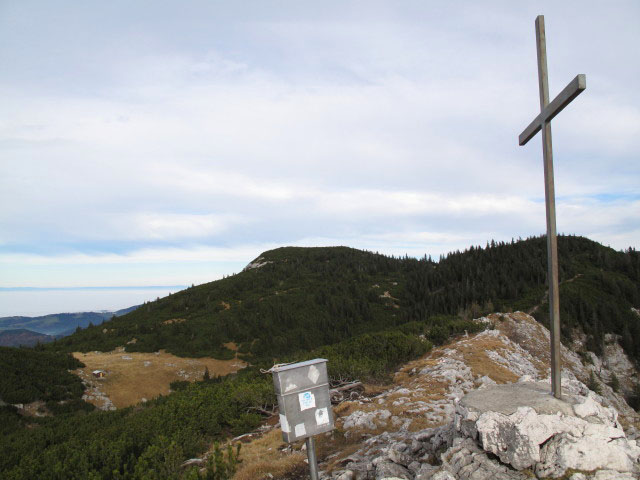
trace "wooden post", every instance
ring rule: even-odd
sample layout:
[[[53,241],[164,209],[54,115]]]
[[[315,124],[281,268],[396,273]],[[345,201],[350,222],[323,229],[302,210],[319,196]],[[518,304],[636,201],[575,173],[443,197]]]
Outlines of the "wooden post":
[[[540,105],[541,112],[519,136],[519,144],[524,145],[540,130],[542,134],[547,232],[548,272],[551,344],[551,385],[553,395],[557,398],[561,398],[561,377],[559,297],[558,261],[555,198],[551,127],[550,123],[552,119],[586,88],[586,76],[582,74],[578,75],[553,101],[549,103],[549,93],[544,16],[536,17],[536,35]]]
[[[552,143],[551,126],[549,121],[544,121],[541,126],[543,150],[546,213],[547,229],[548,275],[550,318],[551,344],[551,373],[552,392],[555,398],[561,398],[561,374],[560,341],[559,296],[558,263],[554,181]],[[549,103],[549,95],[544,16],[537,16],[536,21],[536,33],[539,87],[540,99],[540,110],[544,111]]]

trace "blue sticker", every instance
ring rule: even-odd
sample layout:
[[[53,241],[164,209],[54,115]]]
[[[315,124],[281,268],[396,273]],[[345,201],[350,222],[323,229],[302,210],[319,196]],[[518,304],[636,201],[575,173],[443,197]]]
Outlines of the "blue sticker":
[[[315,408],[315,397],[310,391],[299,393],[299,397],[300,409],[302,411],[307,410],[305,409]]]

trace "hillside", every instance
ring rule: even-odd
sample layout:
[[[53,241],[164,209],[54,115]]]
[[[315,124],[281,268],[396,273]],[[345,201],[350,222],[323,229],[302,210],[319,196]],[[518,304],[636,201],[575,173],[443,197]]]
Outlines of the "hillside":
[[[483,450],[481,445],[468,439],[453,441],[456,436],[461,437],[461,414],[466,413],[459,406],[459,401],[466,393],[504,384],[540,382],[539,386],[548,391],[550,387],[549,371],[548,330],[522,311],[508,314],[494,313],[477,320],[490,327],[481,333],[460,337],[399,368],[388,386],[365,385],[364,389],[333,407],[337,418],[335,432],[317,438],[322,478],[338,480],[375,478],[424,479],[507,480],[558,477],[575,480],[602,479],[630,480],[636,478],[640,470],[637,460],[640,450],[632,442],[631,460],[635,455],[635,472],[628,473],[598,468],[601,472],[585,472],[585,476],[571,477],[571,469],[565,477],[561,463],[553,466],[554,475],[541,474],[533,468],[515,469]],[[617,412],[618,431],[614,435],[635,439],[639,436],[640,418],[608,384],[615,371],[582,361],[572,350],[562,347],[564,393],[576,393],[592,406],[589,415],[595,415],[593,401]],[[305,456],[300,442],[290,447],[282,442],[279,424],[254,434],[243,447],[246,457],[235,480],[256,480],[293,478],[293,471],[303,478]],[[613,460],[613,452],[602,455],[594,451],[585,454],[604,463]],[[511,443],[522,441],[516,434],[508,438]],[[603,420],[590,417],[595,425]]]
[[[379,331],[404,325],[403,329],[428,330],[432,338],[453,333],[437,323],[440,317],[467,319],[496,310],[506,311],[515,310],[530,311],[543,325],[548,323],[548,307],[545,296],[546,244],[544,236],[516,242],[494,244],[452,253],[436,262],[430,259],[394,258],[343,247],[321,248],[281,248],[263,253],[242,272],[224,279],[191,288],[147,304],[128,314],[76,333],[49,347],[67,351],[111,350],[125,344],[128,351],[152,352],[162,349],[179,356],[211,356],[222,359],[231,358],[234,354],[223,346],[229,341],[238,344],[240,353],[253,363],[282,358],[365,333]],[[586,349],[599,354],[604,347],[604,333],[619,335],[624,349],[633,359],[640,360],[640,323],[632,308],[640,306],[640,255],[634,250],[618,252],[582,237],[560,236],[559,240],[561,320],[564,341],[570,341],[576,333],[585,334]]]
[[[68,414],[80,411],[89,411],[94,408],[82,400],[84,386],[79,377],[69,371],[85,366],[69,354],[42,351],[24,348],[16,348],[0,347],[0,431],[8,434],[29,420],[22,416],[33,416],[40,417],[53,414]]]

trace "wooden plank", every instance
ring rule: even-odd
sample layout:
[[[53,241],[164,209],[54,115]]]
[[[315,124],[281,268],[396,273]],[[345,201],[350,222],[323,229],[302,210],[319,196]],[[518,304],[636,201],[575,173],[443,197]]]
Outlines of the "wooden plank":
[[[542,118],[540,122],[543,149],[547,232],[548,276],[550,315],[550,340],[551,386],[554,397],[561,399],[561,381],[559,312],[558,283],[558,264],[554,181],[551,127],[550,122]],[[543,16],[537,16],[536,21],[536,38],[541,116],[553,105],[549,104],[545,25]]]
[[[519,136],[519,146],[525,145],[541,128],[542,122],[549,122],[569,104],[575,98],[586,89],[586,75],[582,74],[578,74],[544,109]]]
[[[539,93],[540,93],[540,110],[542,113],[549,103],[548,75],[546,49],[546,35],[544,17],[543,15],[538,15],[535,21],[536,39],[536,46],[538,65]]]

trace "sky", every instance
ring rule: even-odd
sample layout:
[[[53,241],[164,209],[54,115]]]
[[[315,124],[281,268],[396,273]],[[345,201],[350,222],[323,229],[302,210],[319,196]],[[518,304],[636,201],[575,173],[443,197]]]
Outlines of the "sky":
[[[640,4],[636,1],[525,2],[345,1],[58,1],[0,1],[0,288],[190,285],[204,283],[239,271],[264,250],[290,245],[307,246],[345,245],[386,254],[435,257],[456,249],[543,234],[546,230],[541,142],[539,135],[520,148],[516,137],[539,112],[534,18],[545,14],[551,98],[581,72],[587,75],[587,90],[552,121],[558,232],[585,236],[617,249],[640,246]]]

